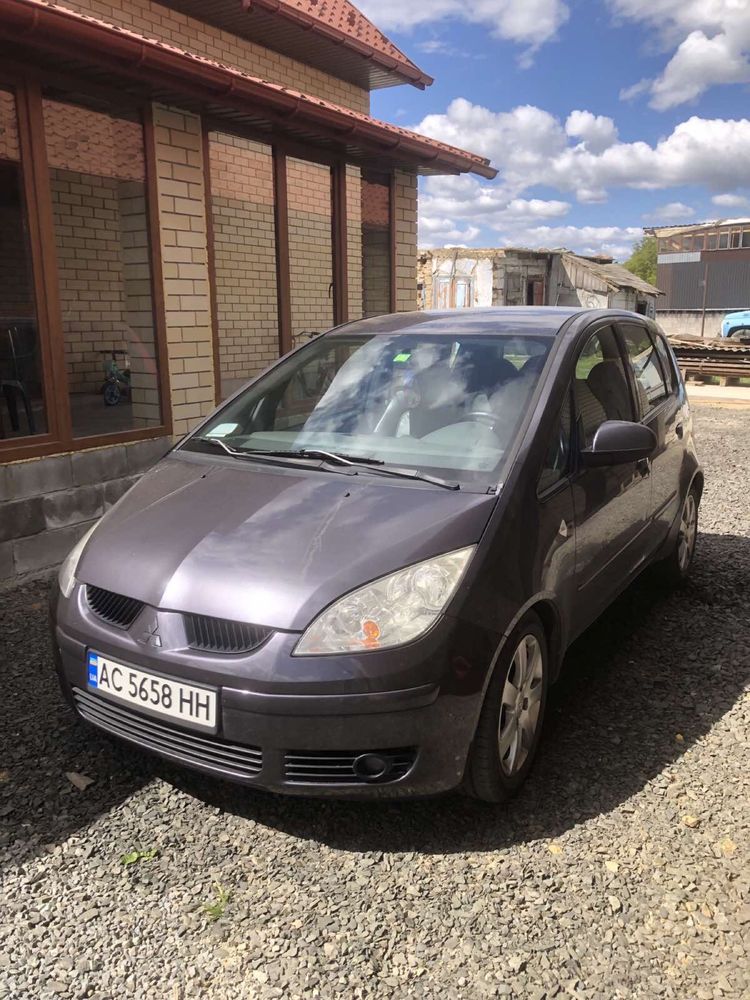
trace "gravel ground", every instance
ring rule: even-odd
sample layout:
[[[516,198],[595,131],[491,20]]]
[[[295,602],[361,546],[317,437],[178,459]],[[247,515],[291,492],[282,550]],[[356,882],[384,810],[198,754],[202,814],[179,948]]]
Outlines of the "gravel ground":
[[[391,804],[322,803],[251,793],[169,768],[113,745],[75,723],[56,690],[47,646],[44,587],[36,583],[0,597],[0,998],[145,998],[151,1000],[366,997],[656,998],[737,998],[750,995],[748,875],[750,698],[743,697],[750,659],[750,467],[749,410],[700,407],[696,420],[707,473],[699,557],[692,581],[680,595],[667,596],[645,580],[632,587],[570,653],[566,674],[554,694],[538,765],[526,789],[508,808],[491,808],[459,798]],[[155,850],[155,856],[122,865],[123,853]],[[82,791],[65,776],[69,771],[94,779]]]

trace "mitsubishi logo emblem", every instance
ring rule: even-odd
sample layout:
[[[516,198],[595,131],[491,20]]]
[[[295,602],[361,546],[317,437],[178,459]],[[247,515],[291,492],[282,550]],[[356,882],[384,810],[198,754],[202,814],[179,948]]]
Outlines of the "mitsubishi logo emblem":
[[[141,644],[147,645],[151,645],[155,647],[162,647],[162,641],[159,632],[158,620],[154,619],[151,625],[145,629],[141,636],[137,641]]]

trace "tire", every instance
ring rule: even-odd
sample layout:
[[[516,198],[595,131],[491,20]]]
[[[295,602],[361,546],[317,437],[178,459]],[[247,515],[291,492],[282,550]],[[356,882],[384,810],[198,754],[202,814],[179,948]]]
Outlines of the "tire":
[[[490,803],[505,802],[521,787],[531,769],[542,731],[548,689],[549,655],[545,631],[537,615],[530,611],[520,622],[506,642],[497,661],[486,693],[468,763],[465,784],[467,792],[474,797]],[[526,669],[527,683],[512,709],[509,705],[519,670],[523,670],[523,654],[519,651],[526,646]],[[517,725],[520,712],[529,725],[521,728]],[[536,692],[531,700],[522,697],[523,690]],[[520,759],[512,755],[523,754]],[[532,711],[535,704],[539,711]]]
[[[108,382],[103,389],[103,395],[105,404],[109,406],[118,405],[122,395],[121,390],[117,382]]]
[[[670,554],[659,562],[655,567],[662,582],[673,587],[681,585],[687,578],[694,560],[698,533],[699,493],[695,485],[692,485],[684,501],[680,517],[680,526],[676,541]]]

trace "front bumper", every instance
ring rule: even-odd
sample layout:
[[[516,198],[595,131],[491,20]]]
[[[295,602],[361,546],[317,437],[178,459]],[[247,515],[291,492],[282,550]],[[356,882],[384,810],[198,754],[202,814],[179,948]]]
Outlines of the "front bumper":
[[[53,639],[61,687],[78,716],[114,736],[147,751],[209,775],[286,794],[362,798],[428,795],[450,790],[461,783],[497,638],[464,623],[443,618],[425,638],[402,649],[351,656],[296,658],[290,655],[299,636],[277,633],[264,647],[244,656],[207,655],[182,647],[156,649],[137,645],[138,622],[128,631],[115,629],[98,620],[87,607],[84,588],[77,586],[70,600],[63,600],[55,586],[51,604]],[[123,703],[87,689],[87,653],[89,648],[139,668],[215,686],[219,689],[220,717],[218,733],[209,736],[143,713]],[[374,781],[363,772],[362,757],[371,753],[386,761],[386,772]]]

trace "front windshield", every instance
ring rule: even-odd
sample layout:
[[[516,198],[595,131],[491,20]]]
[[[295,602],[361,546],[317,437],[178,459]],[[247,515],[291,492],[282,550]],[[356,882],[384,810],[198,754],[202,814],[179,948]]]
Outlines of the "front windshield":
[[[539,377],[551,344],[548,338],[519,335],[432,336],[416,332],[373,335],[340,333],[320,337],[273,369],[219,411],[184,445],[191,450],[214,450],[217,440],[233,451],[322,451],[458,480],[465,484],[495,484],[504,456],[511,445]]]

